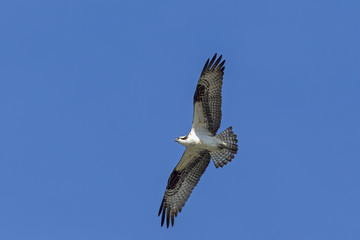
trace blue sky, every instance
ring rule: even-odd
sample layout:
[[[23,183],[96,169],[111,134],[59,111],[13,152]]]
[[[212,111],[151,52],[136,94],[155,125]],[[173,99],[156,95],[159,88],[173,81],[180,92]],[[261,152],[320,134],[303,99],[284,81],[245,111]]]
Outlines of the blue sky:
[[[360,1],[260,1],[36,1],[2,1],[0,7],[0,239],[67,239],[201,239],[329,239],[360,239],[360,149],[360,94]],[[161,228],[157,213],[169,175],[184,151],[184,147],[174,142],[175,138],[186,134],[190,130],[192,118],[192,99],[198,77],[207,58],[216,53],[222,54],[226,61],[223,91],[223,119],[220,131],[232,125],[239,138],[239,151],[232,163],[219,170],[211,163],[172,228]]]

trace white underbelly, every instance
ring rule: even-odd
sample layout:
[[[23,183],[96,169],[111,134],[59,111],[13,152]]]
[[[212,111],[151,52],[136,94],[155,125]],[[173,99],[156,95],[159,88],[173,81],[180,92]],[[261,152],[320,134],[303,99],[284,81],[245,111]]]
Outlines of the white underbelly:
[[[197,148],[204,149],[211,151],[218,149],[218,145],[221,144],[221,140],[217,138],[210,135],[211,134],[207,132],[201,133],[197,133],[193,131],[191,131],[189,135],[189,142],[192,146]]]
[[[203,148],[204,148],[211,151],[214,150],[218,149],[219,141],[216,137],[208,136],[204,136],[200,139],[202,143],[203,144],[201,144]]]

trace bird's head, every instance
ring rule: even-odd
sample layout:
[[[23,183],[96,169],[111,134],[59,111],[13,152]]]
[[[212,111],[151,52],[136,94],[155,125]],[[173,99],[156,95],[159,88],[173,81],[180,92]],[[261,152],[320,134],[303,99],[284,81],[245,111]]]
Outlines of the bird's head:
[[[179,144],[185,145],[186,141],[188,137],[188,135],[185,136],[176,138],[175,141],[176,142],[181,143]]]

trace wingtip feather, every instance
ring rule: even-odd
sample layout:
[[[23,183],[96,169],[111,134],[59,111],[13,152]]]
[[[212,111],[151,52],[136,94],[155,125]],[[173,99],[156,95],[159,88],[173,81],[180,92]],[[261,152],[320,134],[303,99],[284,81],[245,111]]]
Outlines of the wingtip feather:
[[[207,68],[210,60],[208,59],[210,58],[208,58],[205,64],[201,73],[201,76]]]
[[[164,197],[163,200],[162,200],[158,214],[158,216],[160,216],[164,203]]]
[[[222,58],[222,55],[220,55],[220,56],[216,61],[212,67],[211,70],[215,70],[217,67],[217,66],[220,62]]]
[[[170,210],[168,207],[167,212],[166,216],[167,214],[166,219],[166,224],[168,229],[169,225],[170,215]]]
[[[171,215],[171,225],[174,226],[174,217],[175,217],[173,213]]]
[[[221,61],[222,59],[222,55],[220,55],[217,59],[217,53],[215,53],[211,60],[208,58],[205,64],[201,73],[202,76],[207,70],[213,71],[216,70],[222,71],[223,72],[225,68],[226,67],[223,67],[225,63],[225,60]]]
[[[216,52],[215,54],[211,60],[209,64],[209,68],[212,67],[213,64],[216,58],[217,54]]]
[[[224,65],[226,61],[227,60],[223,60],[219,65],[217,68],[221,70]]]
[[[161,223],[161,228],[163,226],[165,218],[165,214],[166,206],[165,206],[162,212]]]

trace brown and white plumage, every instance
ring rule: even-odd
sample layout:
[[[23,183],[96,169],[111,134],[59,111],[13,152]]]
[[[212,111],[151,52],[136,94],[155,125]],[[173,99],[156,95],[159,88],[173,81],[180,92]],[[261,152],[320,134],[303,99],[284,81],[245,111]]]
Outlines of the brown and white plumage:
[[[221,122],[222,113],[221,109],[222,99],[221,93],[225,66],[225,59],[220,63],[222,56],[217,59],[215,63],[214,62],[216,58],[216,53],[211,61],[207,60],[200,76],[196,89],[194,96],[194,109],[193,128],[197,128],[199,124],[203,124],[201,119],[205,120],[206,127],[211,134],[215,135],[220,126]],[[202,118],[201,114],[196,115],[195,113],[199,113],[201,110],[204,115]]]
[[[188,148],[183,155],[179,163],[182,161],[188,161],[182,169],[180,168],[181,164],[175,167],[169,178],[168,182],[162,202],[159,211],[159,216],[162,212],[161,224],[163,225],[166,215],[167,226],[169,226],[169,221],[171,217],[171,224],[174,225],[174,217],[178,215],[176,214],[181,211],[195,186],[196,186],[200,179],[200,178],[205,171],[210,161],[210,156],[209,152],[205,150],[201,152],[195,152],[190,154]],[[186,160],[190,156],[191,161]]]
[[[162,213],[161,222],[162,227],[165,221],[167,226],[174,225],[174,219],[184,206],[192,191],[199,181],[212,158],[216,167],[222,167],[232,160],[238,149],[236,135],[232,132],[232,128],[230,127],[218,135],[216,135],[221,123],[221,102],[222,104],[221,90],[224,71],[224,66],[225,60],[221,62],[222,55],[216,60],[216,53],[211,60],[208,59],[201,73],[195,92],[193,101],[194,103],[194,112],[192,128],[189,134],[183,137],[176,138],[176,141],[185,146],[186,149],[181,159],[170,175],[163,199],[160,206],[159,217]]]

